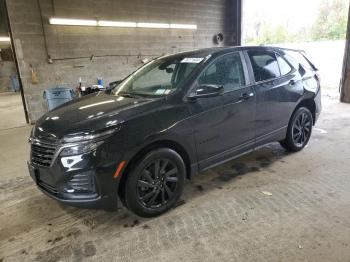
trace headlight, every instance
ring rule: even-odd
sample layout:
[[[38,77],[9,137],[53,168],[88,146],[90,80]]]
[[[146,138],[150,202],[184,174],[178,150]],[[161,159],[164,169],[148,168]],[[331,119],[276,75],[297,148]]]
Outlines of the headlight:
[[[94,133],[82,133],[70,135],[63,137],[60,142],[62,148],[60,152],[60,156],[68,156],[85,154],[95,150],[102,144],[103,144],[105,139],[113,133],[119,130],[118,128],[113,128]]]
[[[100,132],[92,133],[82,133],[65,136],[61,141],[61,143],[72,143],[86,141],[98,139],[103,139],[103,138],[108,136],[117,131],[118,131],[118,128],[114,128],[112,129],[108,129],[104,131]]]
[[[85,154],[95,150],[102,144],[103,144],[104,141],[92,141],[90,142],[86,142],[77,144],[67,145],[63,147],[60,153],[60,156],[68,156]]]

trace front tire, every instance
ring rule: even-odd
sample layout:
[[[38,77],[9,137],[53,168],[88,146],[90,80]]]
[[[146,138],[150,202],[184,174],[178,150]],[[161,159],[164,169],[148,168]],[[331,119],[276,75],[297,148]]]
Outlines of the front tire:
[[[166,148],[163,148],[152,151],[143,157],[135,166],[128,175],[125,191],[125,202],[128,209],[129,209],[137,215],[143,217],[151,217],[159,215],[167,211],[175,205],[182,193],[184,185],[184,181],[186,176],[186,170],[184,162],[180,155],[174,150]]]
[[[287,150],[291,152],[297,152],[303,149],[308,143],[311,136],[313,124],[313,118],[310,110],[304,107],[300,107],[293,114],[288,126],[287,135],[284,141],[280,141],[281,146]]]

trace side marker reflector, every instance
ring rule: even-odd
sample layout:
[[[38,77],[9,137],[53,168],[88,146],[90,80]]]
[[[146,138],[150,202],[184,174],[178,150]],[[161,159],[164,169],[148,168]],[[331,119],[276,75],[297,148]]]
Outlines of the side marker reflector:
[[[118,177],[125,164],[125,161],[122,161],[118,166],[115,173],[113,177],[114,179]]]

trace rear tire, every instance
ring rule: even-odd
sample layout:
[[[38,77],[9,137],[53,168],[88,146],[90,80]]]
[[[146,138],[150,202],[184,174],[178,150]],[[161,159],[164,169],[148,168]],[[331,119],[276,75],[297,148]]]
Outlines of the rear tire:
[[[186,176],[186,170],[184,162],[180,155],[174,150],[166,148],[163,148],[152,151],[143,157],[135,166],[128,175],[128,176],[125,186],[125,198],[126,207],[139,216],[144,217],[150,217],[157,216],[167,211],[175,205],[182,193],[184,185],[184,181]]]
[[[287,133],[285,140],[280,141],[280,145],[288,151],[293,152],[297,152],[303,149],[308,143],[311,136],[313,124],[313,118],[310,110],[304,107],[301,107],[296,110],[292,116],[288,126]]]

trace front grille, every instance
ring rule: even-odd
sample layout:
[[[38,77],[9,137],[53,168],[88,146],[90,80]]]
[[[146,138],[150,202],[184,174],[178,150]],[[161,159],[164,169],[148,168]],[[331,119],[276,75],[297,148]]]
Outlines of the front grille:
[[[83,172],[85,173],[80,173],[75,175],[67,182],[68,188],[69,188],[73,189],[75,193],[95,193],[95,187],[94,178],[92,174],[92,172]]]
[[[54,157],[54,155],[56,151],[56,146],[51,144],[39,142],[32,142],[31,147],[31,162],[35,165],[46,167],[50,166]]]

